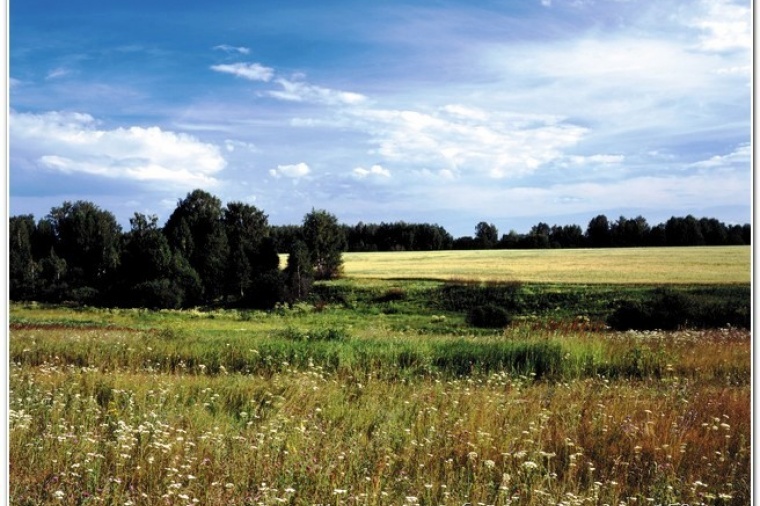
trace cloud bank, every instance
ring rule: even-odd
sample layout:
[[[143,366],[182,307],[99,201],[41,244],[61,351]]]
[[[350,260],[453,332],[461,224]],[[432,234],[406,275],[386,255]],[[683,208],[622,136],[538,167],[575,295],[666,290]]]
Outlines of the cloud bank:
[[[10,112],[9,120],[10,128],[11,160],[28,167],[70,174],[81,174],[153,184],[160,183],[176,189],[187,189],[196,187],[217,186],[216,176],[227,164],[218,147],[198,140],[190,135],[163,130],[158,127],[142,127],[116,128],[111,130],[99,128],[98,122],[91,115],[72,112],[50,112],[39,114]]]

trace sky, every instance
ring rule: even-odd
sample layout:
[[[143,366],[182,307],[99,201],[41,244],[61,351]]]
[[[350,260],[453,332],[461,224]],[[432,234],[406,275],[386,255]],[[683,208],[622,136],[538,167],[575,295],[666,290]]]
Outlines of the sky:
[[[156,214],[162,225],[182,198],[198,187],[226,202],[249,202],[266,213],[271,224],[298,224],[311,209],[326,209],[346,224],[402,221],[440,224],[455,236],[472,235],[478,222],[494,223],[500,232],[526,232],[536,223],[586,225],[595,215],[645,217],[652,226],[674,216],[714,217],[730,224],[751,221],[752,185],[751,160],[752,12],[749,0],[483,0],[371,1],[149,0],[11,0],[9,11],[9,213],[42,217],[65,201],[87,200],[113,213],[126,231],[133,213]]]

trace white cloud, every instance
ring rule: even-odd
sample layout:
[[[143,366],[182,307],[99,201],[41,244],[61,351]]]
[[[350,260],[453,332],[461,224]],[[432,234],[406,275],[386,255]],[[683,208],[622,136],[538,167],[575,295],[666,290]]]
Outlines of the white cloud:
[[[225,148],[228,152],[232,153],[237,149],[254,153],[259,152],[259,149],[254,144],[246,142],[236,140],[226,139],[224,142]]]
[[[720,169],[743,168],[751,168],[751,159],[752,153],[750,145],[746,144],[738,147],[733,151],[726,155],[717,155],[705,160],[691,164],[691,167],[699,169],[708,169],[713,170]]]
[[[215,50],[219,50],[223,51],[227,53],[235,53],[246,54],[246,55],[250,53],[250,49],[246,47],[237,47],[225,44],[221,44],[223,45],[218,45],[213,48]]]
[[[586,128],[563,122],[558,117],[534,115],[530,123],[510,121],[514,115],[493,113],[484,121],[473,121],[477,115],[469,114],[448,115],[429,114],[413,111],[363,109],[353,114],[366,123],[362,126],[372,135],[371,142],[377,146],[373,152],[389,160],[446,170],[449,177],[462,173],[500,178],[525,175],[563,156],[563,150],[577,144],[587,132]],[[450,108],[444,112],[450,113]]]
[[[741,5],[729,0],[703,0],[701,4],[702,8],[700,17],[692,20],[691,25],[703,31],[699,46],[701,50],[719,52],[740,49],[752,49],[752,12],[749,5]]]
[[[322,87],[304,82],[280,78],[275,81],[282,87],[282,90],[270,91],[267,94],[272,97],[282,100],[298,102],[309,102],[330,105],[357,105],[366,101],[366,97],[358,93],[338,90]]]
[[[310,173],[310,168],[305,162],[300,162],[300,163],[288,165],[278,165],[276,169],[271,169],[269,172],[272,177],[278,178],[283,176],[295,179],[303,177]]]
[[[490,116],[487,112],[477,108],[456,104],[443,106],[442,110],[455,117],[483,121],[487,120]]]
[[[11,160],[20,162],[24,165],[69,174],[89,174],[108,178],[129,180],[150,183],[160,183],[183,189],[201,186],[214,186],[217,182],[213,176],[227,165],[217,146],[204,143],[189,135],[163,130],[157,127],[142,128],[137,126],[107,130],[98,128],[98,122],[90,115],[78,113],[50,112],[38,114],[12,112],[9,117],[10,128]]]
[[[376,164],[367,169],[360,167],[355,168],[352,172],[355,177],[359,179],[364,179],[370,176],[376,176],[382,178],[390,178],[391,174],[389,170],[381,166]]]
[[[210,66],[212,70],[223,73],[228,73],[248,80],[257,81],[262,81],[267,82],[271,80],[274,75],[274,71],[272,68],[266,67],[258,63],[236,63],[232,64],[222,64]]]
[[[566,157],[562,160],[561,165],[568,166],[604,165],[615,165],[623,163],[626,158],[622,155],[600,154],[594,154],[596,155],[585,156],[571,155]]]

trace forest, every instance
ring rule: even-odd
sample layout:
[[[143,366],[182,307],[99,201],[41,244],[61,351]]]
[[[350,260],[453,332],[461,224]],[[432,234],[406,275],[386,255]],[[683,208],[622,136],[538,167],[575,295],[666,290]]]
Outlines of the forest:
[[[474,235],[455,238],[438,224],[389,223],[345,225],[326,210],[311,210],[299,225],[270,226],[267,215],[253,205],[232,201],[223,206],[220,199],[200,189],[188,193],[178,204],[164,225],[160,227],[157,217],[136,213],[130,220],[130,230],[124,232],[113,214],[88,201],[65,202],[38,221],[31,215],[12,216],[9,220],[9,296],[13,301],[32,300],[46,302],[119,307],[178,308],[211,305],[267,309],[279,303],[293,303],[308,296],[314,281],[340,277],[343,252],[464,250],[471,249],[605,248],[655,246],[748,245],[751,241],[751,225],[727,225],[715,218],[675,217],[653,227],[641,216],[610,221],[604,214],[592,218],[584,231],[580,226],[537,224],[525,235],[512,231],[499,237],[497,226],[483,221],[476,225]],[[281,270],[279,254],[287,254],[287,266]]]

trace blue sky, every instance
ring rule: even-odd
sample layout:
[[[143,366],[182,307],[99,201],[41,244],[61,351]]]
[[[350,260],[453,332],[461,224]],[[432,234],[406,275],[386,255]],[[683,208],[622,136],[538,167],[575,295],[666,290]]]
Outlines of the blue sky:
[[[327,209],[345,223],[405,220],[438,223],[455,235],[472,235],[477,221],[493,222],[502,234],[514,229],[523,233],[538,222],[586,225],[593,216],[645,216],[652,225],[685,214],[716,217],[730,224],[751,221],[751,137],[752,15],[750,1],[595,0],[443,1],[167,1],[13,0],[10,5],[9,207],[11,215],[31,213],[40,218],[65,200],[88,200],[114,213],[126,229],[134,211],[168,217],[180,199],[195,188],[203,188],[223,200],[252,203],[267,213],[272,224],[299,223],[312,208]]]

